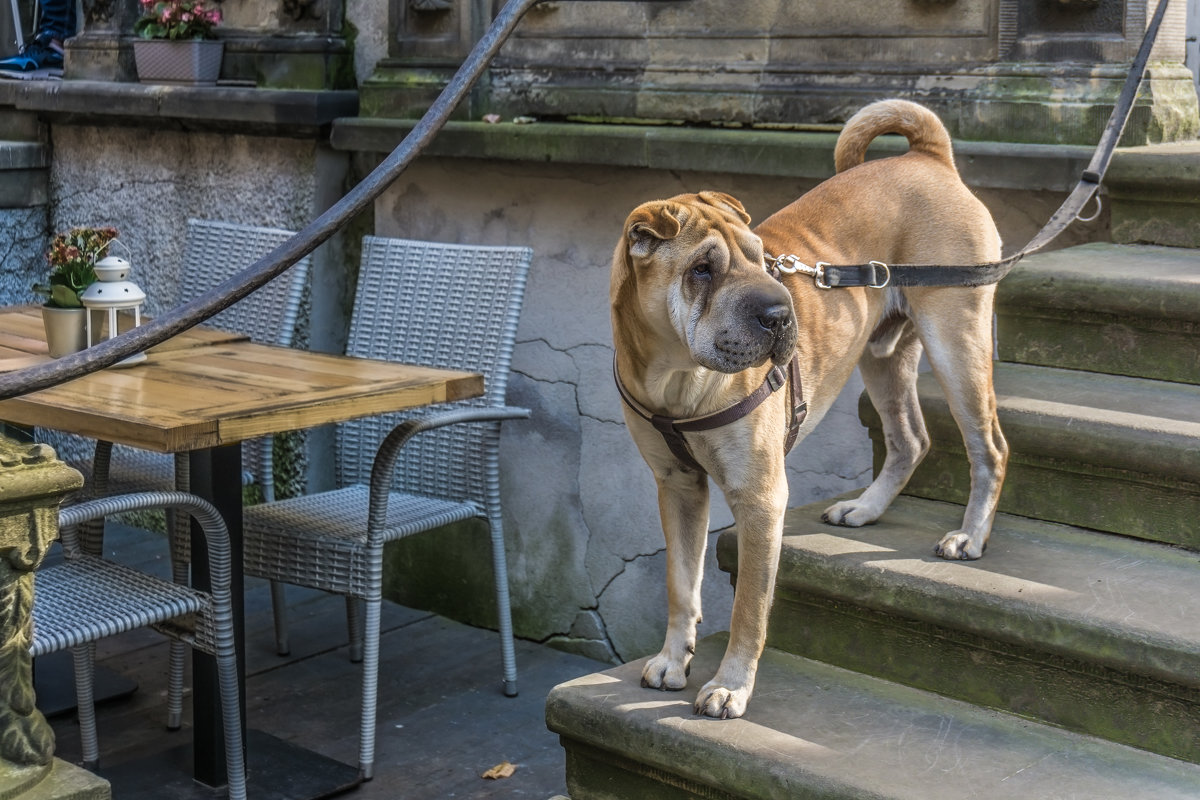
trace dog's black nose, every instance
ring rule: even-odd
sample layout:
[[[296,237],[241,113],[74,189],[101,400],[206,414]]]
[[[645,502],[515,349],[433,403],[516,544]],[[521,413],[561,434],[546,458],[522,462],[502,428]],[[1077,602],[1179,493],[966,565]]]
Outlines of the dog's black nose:
[[[757,319],[760,325],[768,331],[777,332],[787,327],[791,321],[791,309],[787,304],[776,303],[760,310],[757,315]]]

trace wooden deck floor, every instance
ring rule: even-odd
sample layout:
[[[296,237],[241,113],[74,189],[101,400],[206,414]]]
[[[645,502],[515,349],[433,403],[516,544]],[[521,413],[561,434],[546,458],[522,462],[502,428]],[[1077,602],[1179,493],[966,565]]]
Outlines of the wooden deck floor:
[[[380,701],[375,779],[341,795],[354,799],[525,798],[544,800],[565,792],[563,750],[544,724],[544,700],[548,690],[561,681],[605,668],[605,664],[526,642],[517,642],[520,696],[509,699],[502,694],[498,635],[394,604],[385,604],[381,645]],[[347,658],[344,602],[339,598],[290,587],[292,653],[286,659],[275,655],[267,585],[254,580],[247,585],[247,725],[351,765],[357,762],[360,669]],[[98,665],[138,683],[131,696],[106,701],[98,707],[101,773],[175,742],[189,742],[189,710],[182,731],[165,732],[166,641],[151,631],[136,631],[103,641],[98,648]],[[110,524],[105,546],[121,560],[165,574],[166,558],[161,537]],[[57,755],[74,763],[80,754],[73,712],[51,716],[58,740]],[[506,760],[517,766],[511,778],[486,780],[480,773]],[[39,694],[49,697],[60,687],[48,685],[56,671],[49,662],[38,673]]]

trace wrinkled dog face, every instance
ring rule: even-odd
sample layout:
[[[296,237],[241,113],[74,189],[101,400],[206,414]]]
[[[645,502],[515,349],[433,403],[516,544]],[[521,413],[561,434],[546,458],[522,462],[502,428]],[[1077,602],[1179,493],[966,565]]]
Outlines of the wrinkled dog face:
[[[697,364],[729,374],[772,360],[776,365],[787,362],[796,344],[796,323],[791,298],[783,286],[764,271],[762,242],[748,227],[749,217],[736,199],[718,192],[704,192],[643,204],[631,214],[626,226],[629,254],[648,316],[664,315]]]

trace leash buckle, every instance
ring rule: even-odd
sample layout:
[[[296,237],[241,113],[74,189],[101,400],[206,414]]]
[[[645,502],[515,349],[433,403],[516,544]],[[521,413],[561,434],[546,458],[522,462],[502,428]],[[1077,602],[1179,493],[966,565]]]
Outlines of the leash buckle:
[[[890,281],[890,270],[888,266],[880,261],[873,260],[868,263],[876,269],[876,277],[881,269],[883,274],[881,281],[877,276],[876,281],[868,285],[868,288],[881,289],[886,287]]]
[[[826,271],[827,267],[832,265],[828,262],[818,261],[813,269],[812,275],[816,286],[822,289],[830,289],[834,287],[828,281]]]
[[[766,381],[770,388],[772,393],[776,392],[786,384],[786,376],[784,372],[779,366],[775,365],[771,369],[766,376]]]

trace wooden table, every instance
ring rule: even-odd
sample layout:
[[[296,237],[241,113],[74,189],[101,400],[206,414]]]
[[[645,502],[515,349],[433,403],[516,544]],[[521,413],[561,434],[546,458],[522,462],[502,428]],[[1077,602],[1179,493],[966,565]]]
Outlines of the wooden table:
[[[148,351],[146,362],[127,367],[112,367],[57,386],[0,402],[0,419],[26,425],[47,427],[160,452],[190,452],[192,491],[212,501],[225,517],[233,544],[234,608],[244,720],[244,652],[240,442],[246,439],[482,395],[482,375],[297,350],[253,343],[237,335],[195,328]],[[193,750],[195,779],[210,786],[222,785],[225,770],[214,661],[196,652],[193,673]],[[255,751],[266,745],[265,739],[247,736],[247,761],[254,798],[328,796],[331,787],[298,788],[297,772],[320,764],[317,754],[266,754]],[[0,371],[47,359],[36,306],[0,309]],[[208,567],[201,538],[194,528],[192,580],[199,588],[208,588]],[[156,779],[145,784],[162,798],[164,785]]]

